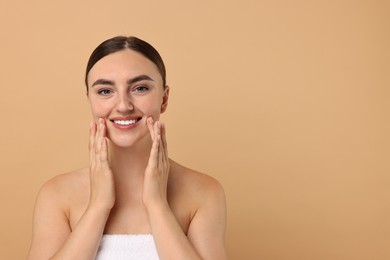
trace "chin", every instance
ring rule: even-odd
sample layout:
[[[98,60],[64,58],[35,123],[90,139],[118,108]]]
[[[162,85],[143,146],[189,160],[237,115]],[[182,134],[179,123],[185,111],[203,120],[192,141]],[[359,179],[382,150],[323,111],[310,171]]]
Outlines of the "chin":
[[[134,147],[143,143],[146,141],[148,133],[143,136],[137,136],[139,137],[133,136],[108,136],[108,140],[109,139],[111,144],[117,147],[124,148],[129,148]]]

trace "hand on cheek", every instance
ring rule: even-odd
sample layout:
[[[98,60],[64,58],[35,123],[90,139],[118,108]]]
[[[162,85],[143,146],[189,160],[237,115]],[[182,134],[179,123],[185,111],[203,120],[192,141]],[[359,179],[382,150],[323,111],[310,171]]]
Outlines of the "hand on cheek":
[[[143,202],[147,208],[152,207],[158,205],[167,205],[167,186],[169,171],[169,160],[168,156],[166,139],[165,134],[165,128],[164,124],[158,121],[154,122],[153,118],[149,117],[147,121],[148,126],[152,141],[152,146],[149,159],[148,164],[145,171],[144,186],[143,191]]]
[[[92,207],[98,207],[105,210],[109,210],[113,207],[115,200],[115,196],[113,176],[108,160],[108,151],[106,135],[106,127],[104,118],[99,118],[98,123],[91,123],[90,132],[90,140],[89,144],[90,154],[90,182],[91,188],[89,206]]]

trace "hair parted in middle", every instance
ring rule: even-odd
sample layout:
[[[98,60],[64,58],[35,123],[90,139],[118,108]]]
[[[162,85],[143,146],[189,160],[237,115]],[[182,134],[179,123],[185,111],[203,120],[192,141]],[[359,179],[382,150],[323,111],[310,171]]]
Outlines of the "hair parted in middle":
[[[133,36],[125,37],[127,36],[116,36],[105,41],[100,44],[96,48],[92,53],[88,61],[86,69],[85,78],[85,84],[87,88],[87,94],[88,92],[88,75],[93,66],[101,59],[106,56],[113,53],[128,49],[139,53],[151,61],[155,64],[162,78],[163,88],[166,89],[166,71],[164,63],[160,55],[156,49],[149,43],[138,38]]]

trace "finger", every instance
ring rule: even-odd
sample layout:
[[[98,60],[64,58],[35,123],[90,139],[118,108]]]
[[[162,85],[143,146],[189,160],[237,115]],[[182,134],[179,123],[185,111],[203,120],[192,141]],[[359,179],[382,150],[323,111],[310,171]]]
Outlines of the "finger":
[[[164,150],[162,146],[162,142],[163,142],[160,134],[157,138],[158,138],[159,143],[158,160],[158,165],[160,168],[164,166]]]
[[[106,131],[106,127],[105,122],[102,118],[101,122],[100,127],[99,138],[98,136],[99,140],[98,154],[99,154],[96,159],[97,161],[97,165],[100,167],[102,167],[103,161],[102,162],[102,153],[106,152],[104,150],[103,144],[104,146],[105,144],[107,148],[105,135]],[[103,155],[105,157],[107,157],[107,153],[106,155]]]
[[[109,170],[108,157],[107,139],[104,137],[102,137],[100,141],[101,143],[100,161],[101,163],[102,168],[106,170]]]
[[[102,137],[106,137],[106,129],[107,129],[105,120],[103,118],[101,122],[102,125],[100,134],[101,134],[100,138]]]
[[[90,123],[89,134],[89,144],[90,160],[92,163],[94,156],[94,147],[96,131],[96,124],[93,122]]]
[[[154,125],[154,121],[152,117],[151,116],[147,118],[147,125],[152,139],[153,141],[154,135],[154,128],[153,130]]]
[[[154,138],[150,154],[148,163],[148,167],[154,168],[158,166],[157,164],[158,162],[158,157],[159,143],[157,138]]]
[[[104,134],[104,126],[103,121],[105,121],[101,118],[100,117],[98,121],[98,125],[97,134],[95,136],[95,154],[99,154],[101,149],[101,138]]]
[[[158,121],[157,120],[154,124],[154,138],[157,138],[158,135],[160,135],[160,131],[161,123]]]
[[[160,168],[164,165],[165,157],[164,142],[162,137],[163,125],[162,123],[158,121],[157,124],[157,137],[156,137],[159,143],[158,158],[158,165]]]
[[[148,167],[154,168],[158,167],[159,147],[159,141],[157,137],[158,135],[158,122],[159,121],[155,122],[149,127],[150,134],[151,133],[152,142],[152,146],[148,162]],[[152,123],[151,119],[150,121],[149,119],[149,123]]]
[[[161,126],[161,135],[162,143],[162,147],[164,151],[165,156],[168,157],[168,149],[166,137],[166,127],[164,123],[162,123]]]
[[[169,168],[169,164],[168,149],[166,137],[166,129],[165,124],[162,124],[161,130],[162,148],[163,158],[163,162],[164,166]]]

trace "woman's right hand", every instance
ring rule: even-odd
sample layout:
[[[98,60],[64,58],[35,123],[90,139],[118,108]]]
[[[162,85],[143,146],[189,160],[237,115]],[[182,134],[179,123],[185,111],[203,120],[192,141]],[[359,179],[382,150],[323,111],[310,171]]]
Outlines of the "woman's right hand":
[[[91,123],[90,130],[89,148],[90,158],[90,196],[89,207],[97,207],[104,210],[111,210],[115,202],[115,192],[113,174],[108,161],[108,148],[106,136],[106,129],[105,120],[99,117],[98,124]]]

